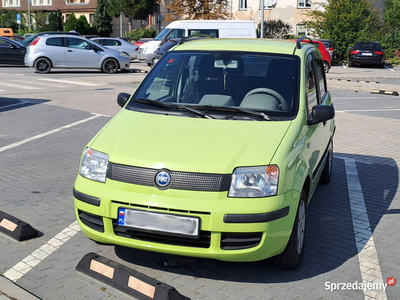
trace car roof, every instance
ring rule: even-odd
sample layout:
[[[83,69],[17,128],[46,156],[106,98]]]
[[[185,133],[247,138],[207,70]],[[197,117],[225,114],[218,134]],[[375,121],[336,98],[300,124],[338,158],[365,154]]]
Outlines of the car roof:
[[[219,50],[227,50],[249,52],[258,52],[263,53],[267,52],[272,53],[288,54],[292,55],[295,49],[296,45],[296,41],[284,40],[260,39],[219,39],[201,39],[194,41],[186,42],[178,46],[173,50],[204,50],[208,51]],[[309,43],[302,43],[303,46],[307,44],[313,47],[315,46]]]

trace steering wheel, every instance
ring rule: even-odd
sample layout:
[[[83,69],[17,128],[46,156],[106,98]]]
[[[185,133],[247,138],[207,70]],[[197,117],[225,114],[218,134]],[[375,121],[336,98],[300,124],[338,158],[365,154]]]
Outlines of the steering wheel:
[[[255,88],[247,93],[244,97],[243,99],[247,97],[248,96],[255,94],[268,94],[273,96],[278,100],[280,104],[279,104],[282,108],[283,110],[288,111],[288,109],[287,104],[285,100],[279,93],[274,90],[267,88]]]

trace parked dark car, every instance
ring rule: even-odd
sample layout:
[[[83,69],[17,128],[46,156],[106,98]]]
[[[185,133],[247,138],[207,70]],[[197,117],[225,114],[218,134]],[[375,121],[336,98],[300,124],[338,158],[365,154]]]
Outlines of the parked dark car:
[[[17,41],[11,39],[6,37],[0,37],[0,64],[17,65],[24,65],[24,59],[26,52],[26,47]]]
[[[55,31],[48,31],[44,32],[40,32],[26,38],[22,41],[20,42],[25,46],[29,46],[29,45],[32,41],[36,39],[36,37],[43,35],[58,34],[63,34],[76,35],[80,36],[80,33],[73,31],[69,32]]]
[[[383,53],[384,48],[382,48],[379,42],[356,42],[353,47],[348,47],[352,50],[349,56],[349,62],[347,66],[352,67],[356,65],[376,65],[382,68],[384,67],[384,51]]]

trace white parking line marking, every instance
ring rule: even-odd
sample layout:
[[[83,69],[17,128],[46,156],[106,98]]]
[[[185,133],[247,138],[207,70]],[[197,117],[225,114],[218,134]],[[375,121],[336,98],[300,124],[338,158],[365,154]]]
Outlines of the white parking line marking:
[[[60,87],[62,88],[71,87],[71,85],[67,85],[55,84],[48,83],[35,81],[34,83],[35,85],[55,87]],[[32,81],[24,80],[10,80],[12,81],[16,81],[22,83],[32,84],[33,83]]]
[[[344,64],[342,65],[344,69],[348,69],[347,68]]]
[[[400,109],[395,108],[392,108],[388,109],[370,109],[360,110],[362,109],[358,110],[337,110],[335,111],[339,113],[354,112],[378,112],[395,111],[399,111]]]
[[[20,101],[20,102],[4,106],[0,106],[0,110],[11,107],[22,105],[26,103],[33,103],[35,102],[25,101]]]
[[[396,71],[392,69],[385,66],[385,69],[387,69],[394,72]]]
[[[364,198],[359,178],[355,160],[346,158],[344,158],[347,180],[353,226],[361,274],[363,281],[374,283],[386,283],[383,279],[375,246]],[[366,300],[371,298],[374,299],[386,300],[387,296],[385,291],[379,291],[367,290],[363,292]]]
[[[93,116],[73,123],[54,129],[41,134],[36,135],[34,136],[15,143],[0,148],[0,153],[2,152],[13,148],[24,144],[38,139],[61,131],[68,128],[84,123],[102,116],[103,115],[98,114],[94,114]]]
[[[16,87],[20,89],[27,90],[34,90],[43,89],[38,87],[27,86],[16,84],[1,82],[0,81],[0,86],[3,86],[8,87],[6,86],[12,87]]]
[[[99,86],[99,84],[90,83],[82,82],[71,81],[67,80],[55,79],[45,78],[40,79],[38,80],[51,81],[63,83],[73,84],[77,85],[92,86]]]
[[[15,282],[27,273],[36,266],[48,256],[54,252],[72,237],[81,230],[76,220],[71,224],[41,247],[33,252],[15,265],[10,269],[4,273],[4,276],[11,280]]]
[[[364,99],[399,99],[399,97],[398,96],[390,97],[383,95],[382,96],[378,96],[362,97],[363,96],[357,97],[336,97],[332,99],[335,100],[340,100],[357,99],[361,100]]]

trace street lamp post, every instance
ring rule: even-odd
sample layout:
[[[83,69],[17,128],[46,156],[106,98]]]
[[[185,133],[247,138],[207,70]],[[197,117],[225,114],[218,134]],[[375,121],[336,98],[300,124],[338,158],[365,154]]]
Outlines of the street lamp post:
[[[261,17],[260,32],[260,38],[263,38],[264,36],[264,1],[266,0],[262,0],[261,2],[262,4],[261,13]]]
[[[31,17],[30,10],[31,0],[28,0],[28,26],[30,32],[31,30]]]

